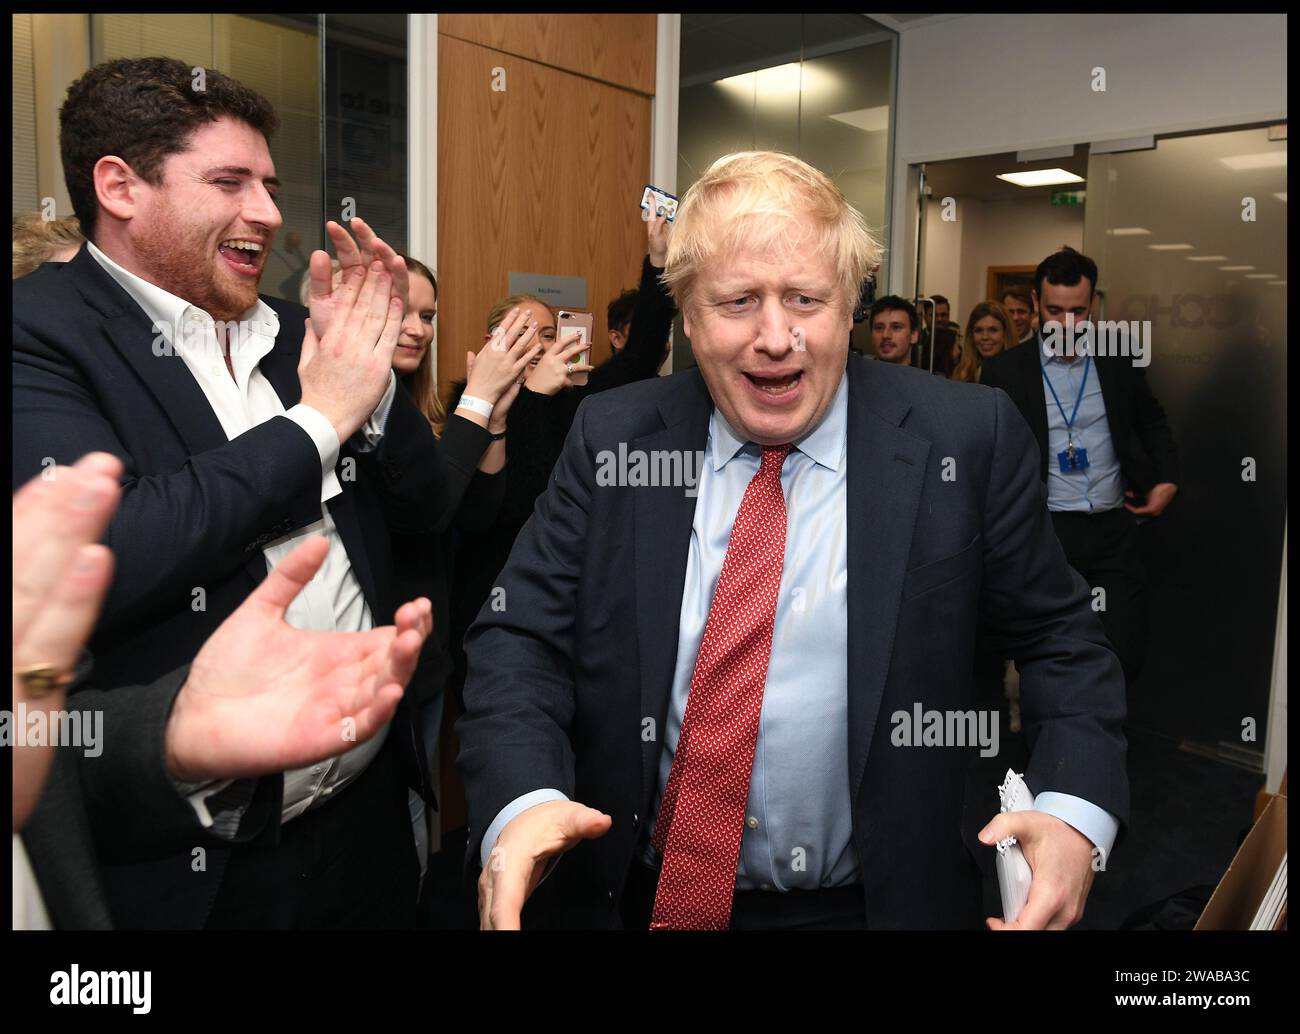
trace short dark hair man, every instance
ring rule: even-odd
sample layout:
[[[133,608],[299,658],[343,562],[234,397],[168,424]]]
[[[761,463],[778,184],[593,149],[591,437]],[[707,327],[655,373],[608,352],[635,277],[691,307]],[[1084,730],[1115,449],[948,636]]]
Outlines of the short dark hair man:
[[[1178,450],[1165,414],[1148,385],[1143,368],[1121,356],[1075,355],[1073,349],[1053,349],[1043,335],[1092,318],[1098,273],[1095,261],[1068,247],[1043,260],[1036,269],[1033,299],[1041,323],[1032,347],[1014,348],[985,362],[980,382],[1007,391],[1025,418],[1039,443],[1042,480],[1046,481],[1049,511],[1068,560],[1093,588],[1105,590],[1099,614],[1131,685],[1141,671],[1145,649],[1145,577],[1138,552],[1135,517],[1158,517],[1176,494],[1180,471]]]
[[[1034,309],[1033,299],[1031,290],[1023,285],[1015,284],[1007,287],[1003,292],[1000,301],[1012,320],[1017,336],[1017,343],[1025,343],[1034,336],[1032,321]]]
[[[406,272],[401,258],[356,219],[362,251],[340,225],[327,224],[346,275],[332,288],[328,255],[314,253],[312,309],[259,295],[258,287],[281,216],[275,200],[279,184],[267,141],[278,120],[265,97],[211,68],[199,85],[189,64],[166,58],[119,59],[93,67],[71,85],[60,114],[63,164],[68,190],[88,243],[64,266],[46,265],[13,285],[13,474],[15,487],[44,468],[98,451],[118,456],[124,469],[121,501],[105,535],[117,568],[92,645],[98,688],[146,685],[193,660],[201,645],[297,543],[319,532],[328,542],[328,556],[284,617],[295,628],[363,633],[391,620],[394,610],[389,528],[436,532],[453,514],[490,440],[485,423],[467,428],[478,450],[457,473],[390,367],[405,310]],[[403,704],[389,727],[330,762],[227,785],[156,763],[158,779],[173,779],[173,811],[194,808],[208,829],[203,869],[191,868],[193,841],[137,844],[131,854],[108,859],[107,891],[116,925],[126,928],[413,926],[419,876],[406,787],[429,794],[420,729]],[[140,740],[113,749],[158,750],[168,708],[152,697],[129,725]]]
[[[902,365],[910,365],[912,348],[917,344],[920,328],[915,307],[905,299],[898,296],[889,295],[881,298],[875,302],[870,311],[869,322],[873,350],[877,359]]]
[[[931,296],[934,303],[934,320],[936,326],[945,326],[950,320],[950,302],[944,295],[936,294]]]

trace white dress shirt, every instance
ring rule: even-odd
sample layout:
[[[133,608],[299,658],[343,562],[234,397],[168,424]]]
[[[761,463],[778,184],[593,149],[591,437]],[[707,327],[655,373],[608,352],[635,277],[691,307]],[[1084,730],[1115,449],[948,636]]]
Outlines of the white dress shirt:
[[[13,885],[12,910],[12,930],[52,930],[52,925],[42,895],[20,836],[13,834],[13,857],[12,880]]]
[[[87,250],[153,320],[155,353],[161,362],[181,360],[196,380],[230,440],[279,415],[300,425],[316,445],[321,461],[321,519],[267,544],[263,549],[268,572],[311,535],[324,535],[329,541],[329,551],[319,571],[287,608],[284,620],[293,627],[318,631],[365,631],[375,625],[326,502],[342,493],[335,471],[341,445],[330,421],[316,409],[299,403],[286,410],[276,391],[258,367],[261,359],[274,348],[280,322],[274,310],[260,299],[244,313],[230,342],[231,374],[211,314],[124,269],[88,241]],[[386,728],[367,741],[331,761],[284,773],[283,822],[329,799],[364,771],[384,742]],[[388,390],[353,445],[363,452],[374,448],[382,436],[395,391],[395,377],[390,373]],[[204,826],[213,824],[205,800],[230,784],[228,780],[207,785],[190,796]]]

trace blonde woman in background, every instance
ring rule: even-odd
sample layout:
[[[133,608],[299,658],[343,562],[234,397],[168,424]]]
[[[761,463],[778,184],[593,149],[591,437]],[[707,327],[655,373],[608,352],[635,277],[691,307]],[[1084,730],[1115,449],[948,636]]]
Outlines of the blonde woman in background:
[[[1000,302],[984,301],[974,307],[967,322],[967,330],[962,343],[961,357],[952,375],[952,379],[969,383],[978,383],[983,362],[1010,347],[1014,347],[1018,342],[1010,316]]]
[[[44,262],[67,262],[75,256],[84,242],[79,222],[75,216],[52,220],[47,220],[35,213],[13,217],[13,280],[35,271]]]

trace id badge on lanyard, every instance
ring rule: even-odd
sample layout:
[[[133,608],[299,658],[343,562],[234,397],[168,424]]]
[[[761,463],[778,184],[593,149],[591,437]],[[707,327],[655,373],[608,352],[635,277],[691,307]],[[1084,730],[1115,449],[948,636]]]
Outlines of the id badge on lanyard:
[[[1064,409],[1047,373],[1045,365],[1040,367],[1045,381],[1065,424],[1067,433],[1067,448],[1056,455],[1061,473],[1081,472],[1088,469],[1089,462],[1086,448],[1076,445],[1073,439],[1073,428],[1084,393],[1090,369],[1091,355],[1085,358],[1084,373],[1076,400],[1071,414],[1067,419]]]

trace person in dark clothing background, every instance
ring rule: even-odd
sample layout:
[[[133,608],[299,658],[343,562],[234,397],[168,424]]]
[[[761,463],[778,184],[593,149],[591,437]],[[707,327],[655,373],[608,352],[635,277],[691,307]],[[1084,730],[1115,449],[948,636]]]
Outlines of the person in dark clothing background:
[[[618,354],[627,346],[628,332],[635,309],[638,292],[636,289],[629,289],[620,293],[607,307],[607,325],[612,356]]]
[[[491,594],[495,578],[504,565],[516,537],[532,513],[537,498],[545,491],[579,404],[592,394],[654,376],[667,357],[669,332],[677,309],[659,280],[667,252],[668,224],[662,217],[646,222],[648,245],[626,347],[590,373],[587,385],[565,387],[562,375],[563,352],[553,344],[535,362],[509,413],[508,466],[503,500],[496,521],[483,532],[461,531],[452,602],[452,640],[456,647],[456,687],[463,685],[464,661],[459,646],[468,627]],[[535,299],[528,305],[539,321],[549,320],[551,334],[544,323],[538,331],[544,342],[554,339],[554,319],[543,303]],[[502,305],[515,299],[505,299],[488,316],[488,332],[497,325]]]
[[[1141,672],[1145,655],[1147,582],[1137,543],[1137,520],[1158,517],[1175,497],[1181,476],[1179,455],[1172,431],[1138,361],[1092,348],[1087,356],[1054,347],[1044,332],[1059,336],[1071,317],[1077,327],[1091,320],[1099,272],[1095,261],[1067,247],[1043,260],[1036,269],[1033,296],[1040,328],[1032,342],[990,358],[983,368],[982,383],[1005,391],[1023,415],[1039,445],[1040,478],[1044,484],[1052,521],[1069,563],[1093,588],[1101,622],[1121,661],[1130,688]]]
[[[511,312],[503,323],[503,333],[482,348],[478,355],[468,353],[469,384],[468,396],[492,404],[490,417],[461,406],[449,415],[439,402],[433,373],[434,327],[438,301],[437,276],[418,259],[402,256],[410,276],[408,304],[393,361],[393,369],[438,438],[447,462],[455,525],[470,528],[488,527],[496,518],[504,493],[505,421],[529,361],[542,351],[536,325],[522,312]],[[427,765],[431,770],[441,729],[444,691],[452,672],[449,597],[454,554],[451,529],[430,533],[392,532],[393,577],[400,599],[426,597],[433,603],[433,631],[425,643],[407,694],[424,732]],[[423,802],[412,793],[410,802],[417,849],[424,873],[429,839]]]
[[[447,538],[451,581],[449,627],[451,673],[444,702],[443,753],[454,753],[455,742],[450,723],[462,712],[461,697],[466,670],[462,639],[492,592],[497,575],[506,562],[518,534],[531,515],[537,498],[545,491],[580,402],[592,394],[654,376],[667,358],[669,336],[677,308],[658,279],[666,260],[668,224],[662,217],[647,222],[647,251],[624,346],[599,367],[567,366],[578,346],[557,344],[553,313],[542,300],[530,295],[512,295],[496,303],[487,316],[485,339],[517,308],[538,325],[536,335],[545,352],[532,358],[526,378],[508,409],[507,468],[495,477],[504,482],[498,508],[475,507],[471,514],[463,508]],[[423,913],[444,928],[472,928],[477,924],[473,896],[461,893],[459,856],[450,864],[437,857],[432,860]],[[460,780],[453,767],[441,765],[444,782],[440,801],[445,817],[456,814]],[[448,826],[442,855],[456,856],[457,832]],[[466,389],[464,382],[454,383],[450,403],[454,409]],[[588,384],[572,385],[570,374],[589,370]],[[435,597],[435,628],[430,640],[439,639],[437,602]],[[499,409],[493,410],[492,424],[495,433]]]

